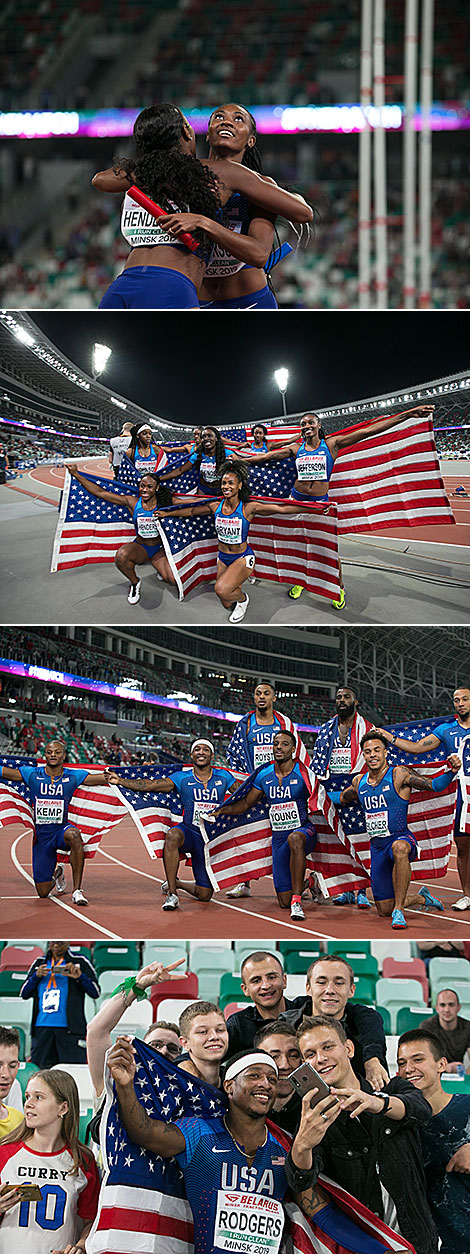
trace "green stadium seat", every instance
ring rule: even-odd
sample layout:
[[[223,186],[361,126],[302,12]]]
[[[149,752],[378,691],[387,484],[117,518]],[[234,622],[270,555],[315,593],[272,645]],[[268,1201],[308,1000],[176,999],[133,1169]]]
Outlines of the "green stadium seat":
[[[354,1000],[363,1003],[374,1006],[376,998],[375,990],[376,990],[377,977],[370,975],[360,975],[355,980],[355,989]]]
[[[390,1011],[387,1007],[377,1004],[376,1003],[374,1007],[381,1016],[383,1021],[385,1034],[390,1036],[392,1032],[392,1023]]]
[[[190,959],[191,969],[198,976],[199,996],[200,1000],[218,1001],[221,975],[233,973],[236,959],[233,951],[222,946],[207,946],[191,947]],[[232,997],[228,1000],[235,1000],[243,996],[240,986],[240,975],[234,976],[236,987],[236,998]]]
[[[221,977],[219,991],[219,1007],[223,1012],[225,1005],[231,1002],[243,1002],[247,1005],[252,1004],[250,998],[244,998],[241,988],[239,976],[226,972]]]
[[[470,963],[466,958],[450,957],[435,957],[430,960],[428,971],[433,1006],[440,989],[447,988],[454,989],[456,981],[460,985],[468,983],[470,996]]]
[[[305,974],[314,960],[321,955],[313,952],[310,950],[305,950],[302,943],[302,947],[296,950],[292,950],[286,953],[284,961],[284,969],[287,974]]]
[[[362,941],[331,941],[327,943],[327,954],[338,954],[344,957],[349,961],[348,954],[354,955],[359,954],[369,955],[371,952],[371,947],[370,942]]]
[[[129,970],[136,971],[140,969],[141,961],[138,945],[134,942],[114,942],[110,943],[96,942],[94,949],[93,964],[98,975],[103,971],[110,970]]]
[[[86,1134],[87,1128],[94,1114],[93,1107],[89,1107],[79,1115],[79,1139],[84,1145],[86,1142]]]
[[[421,984],[413,979],[399,980],[391,980],[380,977],[376,985],[376,1001],[389,1009],[392,1020],[392,1033],[396,1033],[396,1024],[398,1011],[404,1006],[412,1005],[426,1009]]]
[[[19,1050],[19,1054],[20,1064],[26,1065],[25,1063],[27,1052],[29,1052],[27,1045],[27,1037],[24,1029],[13,1023],[6,1023],[6,1021],[1,1019],[2,1026],[15,1027],[19,1034],[20,1041]],[[18,1073],[18,1080],[20,1077]]]
[[[20,1067],[18,1071],[17,1076],[22,1091],[23,1099],[25,1094],[27,1084],[30,1077],[36,1073],[39,1069],[34,1063],[20,1061]]]
[[[470,1095],[470,1075],[467,1075],[460,1077],[451,1073],[443,1073],[441,1080],[442,1086],[445,1091],[454,1094],[461,1094]]]
[[[285,955],[293,951],[295,952],[299,950],[301,943],[301,948],[303,953],[308,952],[311,954],[311,961],[322,953],[322,950],[319,942],[300,942],[296,940],[280,941],[278,947],[280,954]]]
[[[413,1007],[405,1006],[398,1010],[396,1018],[396,1032],[400,1035],[419,1026],[421,1021],[432,1016],[433,1010],[426,1006]]]
[[[18,997],[20,993],[21,988],[25,981],[25,971],[16,971],[8,970],[0,970],[0,997],[6,996],[11,997]]]

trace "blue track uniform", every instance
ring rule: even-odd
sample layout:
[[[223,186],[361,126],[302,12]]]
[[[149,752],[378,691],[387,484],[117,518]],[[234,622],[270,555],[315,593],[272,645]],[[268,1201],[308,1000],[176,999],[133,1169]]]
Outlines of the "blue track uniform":
[[[252,713],[249,719],[249,725],[247,733],[247,743],[252,761],[251,769],[255,769],[260,768],[268,763],[272,762],[273,754],[272,746],[274,737],[278,732],[282,730],[278,719],[274,717],[273,724],[258,724],[256,718],[256,714]]]
[[[133,511],[133,521],[136,533],[136,540],[143,546],[149,558],[152,558],[157,552],[162,550],[161,540],[158,528],[158,522],[154,510],[145,509],[142,503],[142,499],[140,497]]]
[[[158,266],[129,266],[113,281],[100,301],[99,309],[178,309],[198,307],[198,299],[196,286],[188,276],[177,271]]]
[[[432,734],[439,738],[449,755],[454,754],[462,755],[462,747],[465,740],[470,737],[470,728],[463,728],[460,724],[457,719],[453,719],[450,723],[443,723],[432,729]],[[457,836],[460,832],[460,821],[463,801],[461,787],[459,782],[457,798],[454,832]]]
[[[158,465],[162,458],[160,450],[151,445],[148,454],[142,456],[136,448],[134,459],[134,466],[139,476],[149,473],[155,473]]]
[[[219,297],[212,301],[201,301],[201,309],[235,309],[278,308],[276,298],[266,282],[265,282],[259,290],[226,300]],[[224,226],[237,234],[248,235],[251,220],[256,212],[252,204],[239,192],[234,192],[222,208],[221,219]],[[230,277],[245,269],[254,268],[235,258],[222,247],[215,244],[205,275],[205,279],[222,279]]]
[[[287,838],[291,832],[300,831],[306,835],[305,854],[313,852],[316,844],[316,831],[309,819],[308,810],[308,790],[301,773],[298,763],[294,764],[292,771],[280,783],[273,763],[259,770],[253,781],[253,787],[262,789],[269,803],[269,817],[272,830],[272,850],[274,887],[277,893],[293,891],[290,870],[290,849]]]
[[[88,775],[88,771],[65,769],[61,777],[53,779],[47,774],[44,767],[19,766],[23,781],[28,789],[32,805],[35,832],[33,840],[33,876],[35,883],[46,883],[52,879],[57,859],[57,851],[69,852],[64,840],[65,830],[72,825],[68,820],[68,809],[72,796]]]
[[[251,1167],[225,1127],[223,1118],[208,1119],[184,1117],[174,1121],[186,1139],[186,1150],[175,1157],[183,1173],[187,1196],[193,1213],[195,1230],[194,1243],[195,1254],[226,1254],[227,1250],[261,1254],[278,1254],[284,1223],[282,1202],[287,1186],[285,1167],[286,1151],[268,1129],[265,1145],[258,1148]]]
[[[306,450],[305,441],[302,442],[295,458],[297,482],[320,482],[325,481],[329,482],[334,464],[334,460],[326,442],[323,438],[315,450]],[[292,500],[311,502],[328,502],[328,493],[322,497],[313,497],[309,494],[294,486],[291,491],[290,496]]]
[[[392,849],[393,844],[397,839],[406,840],[410,847],[410,862],[416,859],[418,851],[416,842],[407,825],[408,802],[401,798],[396,791],[393,781],[393,767],[389,767],[378,785],[370,785],[368,773],[361,778],[358,788],[358,799],[365,812],[367,833],[370,840],[371,856],[371,885],[374,899],[379,901],[394,899],[393,873],[394,860]]]
[[[239,502],[235,510],[228,514],[223,512],[223,501],[215,510],[214,521],[219,544],[241,544],[247,541],[249,530],[249,523],[244,514],[243,503]],[[255,556],[251,547],[247,546],[243,553],[226,553],[219,550],[218,560],[228,566],[242,556],[244,557],[248,568],[253,569],[255,562]]]
[[[213,768],[212,774],[205,788],[192,769],[172,772],[168,777],[174,784],[180,796],[183,809],[183,820],[176,825],[184,834],[184,842],[179,853],[190,854],[195,883],[202,887],[212,887],[205,867],[204,842],[198,824],[199,820],[223,803],[226,793],[235,782],[235,777],[226,769]]]
[[[216,460],[215,456],[212,456],[203,452],[201,458],[199,469],[199,490],[205,494],[213,497],[218,494],[220,487],[220,477],[217,470]]]

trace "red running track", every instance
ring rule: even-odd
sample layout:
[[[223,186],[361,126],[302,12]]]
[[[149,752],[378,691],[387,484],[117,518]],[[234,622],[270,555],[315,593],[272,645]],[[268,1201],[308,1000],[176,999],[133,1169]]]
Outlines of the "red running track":
[[[470,541],[470,475],[462,478],[444,476],[444,483],[457,526],[446,526],[439,529],[435,527],[422,527],[387,529],[374,533],[382,538],[399,539],[410,541],[423,541],[434,544],[441,543],[456,545],[468,545]],[[42,500],[55,503],[58,499],[57,495],[63,484],[64,472],[62,467],[43,466],[28,472],[23,472],[21,479],[7,485],[13,490],[37,497]],[[97,474],[109,477],[110,468],[107,459],[80,459],[80,468],[84,473]],[[459,499],[452,495],[457,485],[463,485],[469,493],[469,498]],[[35,487],[36,483],[44,486],[45,494],[39,493]],[[47,487],[57,490],[47,495]]]
[[[2,830],[4,862],[0,902],[2,940],[35,939],[39,936],[59,935],[64,939],[212,939],[280,940],[292,938],[335,939],[380,939],[405,937],[409,939],[456,938],[470,940],[470,912],[453,912],[451,907],[461,894],[457,876],[454,850],[445,879],[430,882],[431,891],[444,901],[444,912],[407,911],[408,929],[402,933],[392,930],[389,920],[379,920],[373,907],[367,912],[356,908],[306,903],[305,923],[292,923],[288,912],[280,910],[275,897],[271,879],[265,878],[254,883],[251,898],[230,902],[224,894],[216,894],[209,903],[197,903],[187,894],[180,892],[180,908],[174,912],[163,912],[161,888],[163,865],[160,860],[151,860],[132,821],[126,818],[103,839],[100,849],[93,860],[86,864],[84,888],[89,898],[89,908],[72,907],[70,895],[42,900],[36,896],[31,875],[31,837],[18,825]],[[190,870],[182,869],[183,877],[191,878]],[[70,871],[67,867],[66,876],[70,885]]]

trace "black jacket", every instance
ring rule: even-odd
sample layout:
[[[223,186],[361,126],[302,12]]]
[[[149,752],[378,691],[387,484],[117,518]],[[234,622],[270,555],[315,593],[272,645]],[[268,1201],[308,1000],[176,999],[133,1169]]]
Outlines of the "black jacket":
[[[263,1018],[255,1005],[246,1007],[244,1010],[235,1012],[227,1019],[227,1026],[229,1037],[229,1046],[225,1062],[239,1052],[252,1048],[254,1039],[258,1031],[270,1022],[275,1022],[279,1017],[288,1018],[286,1011],[293,1012],[305,1002],[305,998],[299,998],[292,1000],[284,997],[286,1010],[282,1015],[277,1015],[271,1020]]]
[[[364,1063],[373,1057],[377,1057],[387,1071],[386,1044],[383,1021],[381,1015],[372,1007],[350,999],[346,1004],[344,1016],[340,1021],[349,1039],[353,1041],[355,1049],[352,1065],[357,1076],[364,1075]],[[300,1025],[303,1017],[312,1015],[312,1001],[310,997],[296,998],[287,1010],[279,1016],[296,1028]]]
[[[384,1215],[381,1185],[387,1190],[396,1207],[398,1223],[401,1234],[414,1245],[417,1254],[437,1254],[437,1234],[427,1201],[419,1127],[431,1118],[431,1108],[421,1093],[408,1081],[395,1076],[383,1090],[391,1096],[398,1096],[404,1103],[407,1113],[402,1121],[394,1121],[381,1114],[375,1115],[366,1113],[354,1120],[344,1111],[328,1129],[321,1143],[312,1151],[316,1179],[321,1172],[341,1185],[382,1219]],[[373,1090],[366,1080],[361,1079],[361,1089],[369,1093]]]
[[[86,1038],[86,1021],[84,1011],[84,999],[86,994],[96,999],[100,994],[100,988],[95,970],[88,958],[81,954],[67,950],[64,956],[65,962],[71,962],[80,966],[82,973],[78,979],[70,979],[67,1000],[67,1026],[65,1030]],[[20,992],[21,997],[25,999],[32,997],[33,1001],[31,1032],[34,1033],[39,1004],[39,979],[36,974],[36,969],[47,961],[52,956],[49,949],[45,956],[37,959],[30,968]]]

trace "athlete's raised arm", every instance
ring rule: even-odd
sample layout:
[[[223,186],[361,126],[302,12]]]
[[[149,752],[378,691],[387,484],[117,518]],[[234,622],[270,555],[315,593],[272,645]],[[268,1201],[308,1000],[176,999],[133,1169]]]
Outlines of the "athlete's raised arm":
[[[112,771],[107,772],[107,783],[123,787],[132,791],[141,792],[164,792],[174,790],[175,786],[174,782],[168,778],[161,778],[157,780],[143,779],[128,779],[120,777],[116,772]]]
[[[293,222],[306,223],[313,220],[313,209],[300,194],[290,192],[278,186],[274,180],[252,170],[238,162],[221,159],[209,163],[221,182],[233,191],[242,192],[249,200],[276,215],[280,215]]]
[[[92,495],[100,499],[127,507],[132,514],[138,500],[138,496],[133,496],[116,493],[112,493],[98,485],[93,483],[79,472],[78,468],[75,463],[70,463],[65,466],[72,477],[76,478],[79,483]]]
[[[17,768],[2,766],[1,770],[1,774],[2,778],[12,781],[19,782],[22,780],[22,776],[20,772]]]
[[[117,164],[116,167],[112,167],[95,174],[92,180],[92,186],[98,190],[107,193],[123,193],[133,185],[133,181],[125,170]]]
[[[357,444],[375,435],[380,434],[400,424],[412,416],[424,417],[434,412],[434,404],[415,407],[399,414],[389,416],[375,420],[352,432],[338,433],[334,436],[328,437],[326,441],[333,457],[343,449]]]
[[[135,1063],[132,1045],[127,1037],[119,1037],[108,1055],[108,1063],[111,1074],[115,1082],[121,1117],[128,1134],[135,1143],[153,1151],[165,1158],[170,1158],[186,1149],[185,1137],[175,1125],[151,1118],[137,1099],[134,1088]]]

